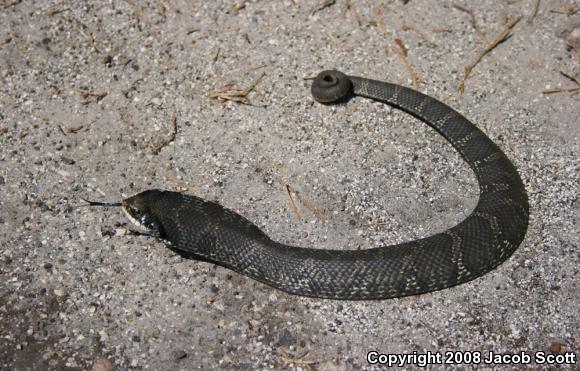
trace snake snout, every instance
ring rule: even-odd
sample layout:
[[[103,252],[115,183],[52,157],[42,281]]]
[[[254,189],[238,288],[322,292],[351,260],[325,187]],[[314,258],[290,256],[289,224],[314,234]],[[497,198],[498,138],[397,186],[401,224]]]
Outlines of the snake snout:
[[[334,70],[326,70],[321,72],[320,72],[314,80],[311,89],[311,93],[316,101],[323,104],[328,103],[336,102],[350,95],[352,91],[352,84],[349,78],[344,73]]]
[[[162,235],[163,231],[162,227],[158,220],[158,215],[155,213],[154,208],[155,203],[159,201],[162,192],[155,190],[150,190],[132,196],[123,200],[122,203],[122,209],[125,214],[132,223],[144,231],[158,235]]]

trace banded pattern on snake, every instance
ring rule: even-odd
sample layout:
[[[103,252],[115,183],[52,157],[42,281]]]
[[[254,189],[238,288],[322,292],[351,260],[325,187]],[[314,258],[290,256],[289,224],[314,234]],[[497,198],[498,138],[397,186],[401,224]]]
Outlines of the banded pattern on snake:
[[[415,116],[435,129],[449,141],[473,170],[479,183],[480,191],[479,202],[471,215],[454,227],[429,237],[396,245],[362,250],[323,250],[284,245],[274,241],[252,223],[238,214],[219,205],[194,196],[150,189],[122,201],[123,210],[132,221],[170,243],[171,249],[198,259],[215,263],[289,293],[312,297],[355,300],[368,299],[383,299],[425,293],[457,285],[474,279],[493,269],[510,257],[523,240],[527,229],[529,214],[528,198],[523,184],[514,166],[497,145],[463,116],[440,101],[408,88],[393,84],[343,74],[337,71],[322,71],[313,82],[312,93],[317,102],[326,103],[340,101],[351,95],[365,97],[397,107]]]

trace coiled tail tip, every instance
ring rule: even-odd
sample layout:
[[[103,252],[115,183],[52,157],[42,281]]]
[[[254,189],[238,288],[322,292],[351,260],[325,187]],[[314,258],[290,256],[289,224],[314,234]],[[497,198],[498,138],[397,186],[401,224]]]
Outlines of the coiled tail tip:
[[[317,102],[325,104],[335,102],[352,95],[352,84],[348,76],[341,72],[334,70],[326,70],[321,72],[320,72],[314,80],[311,89],[311,94]]]

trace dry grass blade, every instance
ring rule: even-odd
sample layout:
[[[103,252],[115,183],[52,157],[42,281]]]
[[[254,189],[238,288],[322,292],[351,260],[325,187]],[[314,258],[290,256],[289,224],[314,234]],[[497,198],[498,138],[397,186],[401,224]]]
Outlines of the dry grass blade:
[[[580,93],[580,79],[578,76],[561,70],[560,73],[563,76],[567,78],[579,86],[568,88],[559,88],[547,89],[541,92],[544,94],[563,93],[570,93],[575,94]]]
[[[435,48],[438,46],[432,39],[423,32],[414,26],[408,24],[404,24],[403,26],[403,30],[407,31],[408,30],[414,31],[422,40],[426,42],[429,47]]]
[[[287,352],[281,347],[277,347],[277,351],[279,354],[281,359],[287,364],[294,364],[294,365],[302,367],[309,371],[315,371],[314,364],[318,363],[317,362],[313,361],[308,361],[301,359],[308,353],[306,353],[301,356],[297,358],[291,358]]]
[[[395,43],[398,47],[400,52],[399,54],[405,58],[407,58],[408,54],[408,50],[400,38],[395,38],[394,41]]]
[[[185,35],[190,35],[197,32],[201,31],[201,29],[193,27],[189,27],[191,28],[187,28],[185,32],[187,34]]]
[[[346,7],[349,11],[350,9],[354,15],[357,22],[357,24],[359,28],[363,25],[363,21],[358,12],[356,7],[352,2],[351,0],[347,0]]]
[[[528,18],[527,22],[530,23],[532,23],[536,16],[537,16],[540,5],[541,0],[536,0],[534,6],[533,10],[532,12]]]
[[[237,14],[238,12],[246,7],[247,0],[241,0],[240,2],[236,4],[232,4],[230,7],[230,12],[233,14]]]
[[[78,124],[76,125],[70,126],[66,129],[66,133],[70,133],[74,134],[80,131],[80,130],[84,128],[84,125],[82,124]]]
[[[304,197],[297,191],[290,189],[297,197],[300,202],[304,207],[310,211],[318,218],[322,220],[324,220],[328,219],[328,211],[326,210],[315,207],[313,204]]]
[[[217,47],[219,48],[216,48],[212,57],[212,61],[215,62],[218,60],[221,50],[221,48]]]
[[[395,46],[394,51],[399,55],[405,66],[411,76],[412,82],[413,87],[417,90],[419,89],[419,78],[417,74],[412,66],[408,60],[408,50],[400,38],[395,38],[394,40]]]
[[[52,6],[54,7],[51,7],[41,13],[42,16],[51,16],[68,11],[71,9],[69,8],[61,8],[57,6]]]
[[[470,9],[454,3],[453,7],[463,12],[467,13],[470,17],[471,22],[473,27],[478,33],[482,39],[486,44],[490,44],[490,42],[487,38],[487,37],[480,27],[475,16],[474,12]]]
[[[290,186],[287,184],[283,184],[284,189],[286,193],[292,210],[298,219],[300,219],[300,214],[298,209],[292,197],[291,192],[292,194]]]
[[[335,4],[336,2],[336,0],[325,0],[313,7],[310,13],[311,16],[325,8],[329,7]]]
[[[575,87],[577,88],[559,88],[547,89],[541,92],[544,94],[564,93],[571,93],[573,94],[580,93],[580,87]]]
[[[325,33],[335,48],[337,48],[337,49],[342,47],[342,44],[339,42],[338,42],[337,38],[333,36],[333,35],[330,31],[326,31]]]
[[[77,90],[80,96],[85,99],[84,104],[87,104],[93,102],[98,102],[108,95],[108,93],[104,91],[92,91],[84,89],[79,89]]]
[[[236,88],[236,84],[231,83],[226,85],[219,90],[209,94],[209,99],[217,99],[223,101],[229,100],[239,102],[246,102],[248,96],[250,92],[254,90],[257,85],[267,73],[263,72],[245,89],[240,89]]]
[[[32,62],[32,58],[31,54],[25,44],[19,39],[13,38],[14,42],[15,45],[18,51],[28,62]]]
[[[560,8],[548,10],[552,13],[561,14],[563,14],[568,16],[575,15],[580,9],[576,6],[572,5],[568,5]]]
[[[379,28],[385,35],[390,36],[391,34],[388,30],[383,18],[383,12],[382,14],[383,9],[379,7],[375,7],[372,12],[373,18],[373,19],[370,24],[372,24]]]
[[[509,38],[512,30],[515,26],[521,19],[521,16],[518,16],[509,23],[503,31],[499,33],[497,37],[481,52],[478,55],[475,60],[464,68],[464,75],[462,80],[458,87],[461,94],[463,94],[465,87],[465,82],[477,64],[490,52],[501,43]]]
[[[293,199],[292,195],[294,194],[302,205],[311,212],[318,218],[323,220],[328,219],[328,211],[323,209],[318,208],[315,206],[298,192],[291,187],[280,175],[275,178],[282,186],[284,190],[287,195],[292,210],[297,217],[300,218],[300,214],[298,208]],[[270,155],[266,155],[266,158],[270,160],[274,167],[277,173],[281,173],[285,165],[274,160]]]
[[[580,80],[578,76],[561,70],[560,73],[560,74],[574,82],[579,85],[580,85]]]
[[[9,7],[17,5],[23,1],[21,0],[14,0],[12,1],[6,1],[4,5],[3,3],[3,8],[6,9],[10,8]]]

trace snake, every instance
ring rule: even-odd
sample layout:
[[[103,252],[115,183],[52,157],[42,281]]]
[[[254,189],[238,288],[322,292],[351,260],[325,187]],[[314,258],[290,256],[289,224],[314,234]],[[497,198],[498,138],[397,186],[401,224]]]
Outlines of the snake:
[[[460,223],[442,232],[423,238],[398,244],[365,249],[319,249],[287,245],[275,241],[251,221],[218,203],[187,194],[155,189],[147,190],[122,200],[119,204],[131,222],[166,242],[168,247],[184,256],[219,265],[288,293],[308,297],[347,300],[376,300],[422,294],[455,286],[475,279],[493,270],[510,257],[525,238],[529,219],[529,205],[526,190],[516,168],[500,148],[479,129],[461,114],[440,101],[404,86],[345,74],[334,70],[326,70],[317,75],[311,86],[312,98],[323,104],[347,104],[352,97],[363,97],[395,107],[419,119],[440,133],[459,153],[475,174],[479,185],[479,200],[472,212]]]

